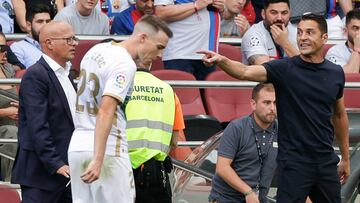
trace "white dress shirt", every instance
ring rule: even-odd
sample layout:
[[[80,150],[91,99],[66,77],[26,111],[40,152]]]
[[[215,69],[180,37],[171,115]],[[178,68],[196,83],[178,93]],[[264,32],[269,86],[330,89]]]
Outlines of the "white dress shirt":
[[[42,54],[43,57],[50,67],[55,73],[59,81],[66,96],[69,106],[73,120],[74,121],[75,121],[75,117],[76,99],[76,93],[74,88],[68,77],[70,69],[70,63],[66,63],[66,67],[61,66],[55,61],[51,58],[45,54]]]

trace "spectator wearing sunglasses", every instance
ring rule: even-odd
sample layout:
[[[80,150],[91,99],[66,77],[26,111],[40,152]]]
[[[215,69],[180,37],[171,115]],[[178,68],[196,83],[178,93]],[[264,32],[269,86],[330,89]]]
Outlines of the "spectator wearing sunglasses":
[[[69,23],[73,27],[75,34],[99,35],[108,35],[110,31],[109,30],[109,18],[103,13],[95,8],[99,0],[79,0],[74,4],[66,7],[57,14],[54,19],[56,21],[63,21]]]
[[[35,62],[39,60],[42,54],[41,48],[39,42],[39,34],[40,30],[43,26],[51,21],[50,12],[50,8],[43,4],[36,4],[27,10],[26,15],[26,24],[28,31],[28,36],[25,37],[25,39],[12,43],[10,47],[22,64],[24,64],[27,68],[34,64]]]
[[[16,122],[18,118],[18,110],[17,93],[16,89],[14,85],[0,85],[0,139],[17,139],[17,131]],[[10,181],[12,165],[13,165],[13,161],[9,159],[10,157],[15,158],[17,145],[18,144],[12,143],[10,144],[0,144],[0,153],[5,155],[9,158],[7,158],[0,156],[1,167],[0,168],[2,180]],[[4,34],[0,32],[0,78],[14,78],[15,72],[11,64],[7,63],[7,53],[8,47],[6,44],[6,39]],[[11,97],[5,97],[4,94]]]

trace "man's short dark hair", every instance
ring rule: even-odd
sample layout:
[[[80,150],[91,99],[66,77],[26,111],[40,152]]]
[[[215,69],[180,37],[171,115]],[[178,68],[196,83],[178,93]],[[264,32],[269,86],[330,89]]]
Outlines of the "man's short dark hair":
[[[47,13],[51,16],[50,8],[47,5],[43,4],[36,4],[32,5],[26,9],[26,17],[25,15],[26,21],[32,22],[32,19],[33,21],[35,15],[39,13]]]
[[[253,89],[252,94],[252,98],[255,102],[257,100],[259,92],[263,89],[267,90],[265,91],[269,91],[274,92],[275,91],[274,87],[272,83],[261,83],[257,84]]]
[[[346,25],[348,25],[352,19],[360,20],[360,8],[356,8],[350,11],[346,14]]]
[[[267,9],[268,8],[270,4],[281,3],[286,3],[290,9],[290,5],[289,0],[264,0],[264,9]]]
[[[323,15],[313,14],[315,13],[307,13],[302,16],[300,21],[304,21],[309,20],[315,21],[318,25],[319,28],[322,33],[323,34],[328,32],[328,30],[326,20]]]
[[[172,32],[165,22],[158,17],[157,17],[153,15],[145,15],[137,22],[140,23],[144,23],[150,26],[157,32],[162,31],[170,38],[174,35],[173,34]]]

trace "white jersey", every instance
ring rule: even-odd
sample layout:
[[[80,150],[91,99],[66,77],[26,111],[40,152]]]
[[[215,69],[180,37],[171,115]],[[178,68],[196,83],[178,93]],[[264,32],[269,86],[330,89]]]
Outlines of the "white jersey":
[[[343,66],[348,63],[349,58],[350,60],[351,53],[350,49],[347,47],[345,43],[343,44],[338,44],[331,47],[326,54],[325,58],[334,63],[338,65]]]
[[[249,29],[244,35],[242,39],[241,49],[243,56],[243,64],[249,64],[248,61],[249,58],[254,55],[268,55],[272,59],[277,59],[281,58],[277,50],[269,31],[265,27],[263,21],[253,25]],[[287,27],[288,31],[288,38],[290,42],[293,46],[297,48],[296,37],[297,28],[289,22]],[[287,55],[284,53],[285,57]]]
[[[136,65],[127,50],[119,46],[112,45],[111,42],[96,45],[87,52],[81,62],[80,77],[78,86],[75,121],[75,130],[72,137],[69,148],[69,152],[76,151],[93,151],[94,147],[94,138],[97,112],[101,102],[102,96],[107,95],[117,99],[122,105],[117,107],[112,127],[107,142],[105,153],[110,156],[120,156],[127,153],[127,144],[125,132],[126,124],[126,120],[124,112],[124,106],[130,96],[133,85],[133,81],[136,70]]]

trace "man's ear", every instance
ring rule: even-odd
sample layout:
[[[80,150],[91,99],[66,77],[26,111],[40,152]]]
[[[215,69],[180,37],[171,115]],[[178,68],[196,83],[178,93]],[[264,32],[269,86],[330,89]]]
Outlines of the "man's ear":
[[[44,47],[45,45],[48,50],[52,50],[53,48],[53,41],[51,39],[47,38],[46,40],[45,38]]]
[[[345,26],[342,30],[343,32],[343,36],[346,37],[348,36],[348,30]]]
[[[26,29],[27,33],[31,33],[31,22],[30,21],[26,21]]]
[[[328,38],[328,33],[324,33],[323,35],[322,33],[322,39],[324,40],[324,44],[327,42]]]
[[[261,15],[264,20],[265,18],[265,10],[263,8],[261,11]]]
[[[253,111],[255,111],[256,107],[256,101],[252,99],[250,101],[250,105]]]
[[[141,33],[140,35],[139,33],[140,41],[141,43],[145,42],[145,41],[148,36],[146,33]]]

